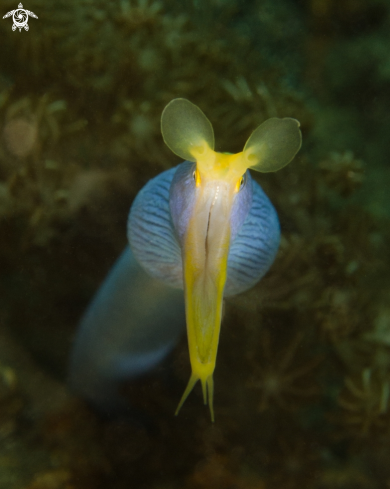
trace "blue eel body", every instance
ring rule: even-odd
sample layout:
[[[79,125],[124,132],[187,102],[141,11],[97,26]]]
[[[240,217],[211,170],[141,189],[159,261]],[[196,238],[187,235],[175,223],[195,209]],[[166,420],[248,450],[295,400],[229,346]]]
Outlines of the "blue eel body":
[[[120,394],[120,386],[123,381],[140,377],[158,365],[172,350],[181,334],[185,331],[185,314],[180,241],[181,223],[186,216],[178,216],[184,200],[191,198],[194,163],[185,162],[153,178],[138,194],[131,208],[128,223],[129,244],[112,268],[83,317],[75,338],[70,360],[69,373],[69,384],[72,390],[102,411],[112,413],[126,410],[127,402]],[[232,211],[231,226],[231,242],[229,250],[227,279],[224,293],[224,297],[241,293],[254,285],[268,270],[275,258],[280,240],[280,229],[277,214],[268,198],[247,170],[244,188]]]

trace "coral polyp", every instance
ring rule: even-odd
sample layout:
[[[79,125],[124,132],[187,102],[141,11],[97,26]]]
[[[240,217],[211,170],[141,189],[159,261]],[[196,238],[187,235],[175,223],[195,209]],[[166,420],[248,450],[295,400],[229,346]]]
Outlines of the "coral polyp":
[[[388,426],[390,419],[389,405],[390,399],[390,379],[381,377],[378,372],[366,367],[360,374],[353,377],[349,376],[345,378],[345,387],[339,398],[338,402],[343,411],[343,419],[348,431],[355,436],[366,436],[374,434],[381,435],[388,434]]]
[[[308,398],[318,395],[319,391],[312,376],[322,359],[318,357],[311,360],[304,362],[298,360],[299,348],[302,342],[302,335],[298,333],[282,351],[275,351],[271,342],[270,335],[265,331],[260,335],[257,355],[255,364],[253,356],[252,361],[254,365],[252,377],[247,381],[247,387],[254,391],[254,395],[259,397],[258,406],[259,413],[276,407],[285,410],[294,410],[301,403],[307,402]]]

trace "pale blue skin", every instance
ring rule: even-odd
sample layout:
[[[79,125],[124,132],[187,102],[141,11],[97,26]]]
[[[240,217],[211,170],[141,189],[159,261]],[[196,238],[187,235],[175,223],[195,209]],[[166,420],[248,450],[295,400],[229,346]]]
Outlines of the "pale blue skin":
[[[130,246],[126,248],[115,264],[94,298],[82,320],[76,336],[70,360],[69,383],[72,390],[105,413],[125,412],[129,404],[120,395],[119,388],[123,381],[137,378],[149,372],[161,362],[173,348],[185,330],[185,315],[182,273],[181,243],[186,231],[196,186],[193,177],[194,163],[185,162],[177,167],[164,172],[150,181],[138,194],[131,208],[128,223],[128,235]],[[247,171],[245,175],[245,181],[233,204],[231,218],[231,241],[228,259],[228,271],[224,297],[235,295],[253,286],[268,270],[275,258],[280,240],[280,227],[276,212],[268,198]]]

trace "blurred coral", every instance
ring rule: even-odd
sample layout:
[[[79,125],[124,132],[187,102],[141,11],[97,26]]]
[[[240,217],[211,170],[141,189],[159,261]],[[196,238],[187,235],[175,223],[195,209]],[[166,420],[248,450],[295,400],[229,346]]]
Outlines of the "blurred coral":
[[[390,412],[388,410],[389,406],[390,384],[390,378],[386,379],[383,378],[369,368],[365,368],[357,378],[346,377],[345,382],[345,388],[339,399],[339,404],[344,411],[344,422],[347,429],[351,430],[353,434],[360,436],[365,436],[371,433],[375,430],[382,436],[388,436],[388,429]]]
[[[300,402],[307,402],[307,398],[318,395],[319,391],[313,379],[307,380],[322,360],[317,355],[313,360],[302,362],[301,357],[298,362],[296,357],[302,342],[302,335],[298,333],[282,352],[275,352],[271,344],[270,335],[265,331],[260,335],[258,347],[248,353],[253,362],[253,373],[247,384],[248,388],[258,392],[259,398],[258,409],[260,413],[268,409],[280,408],[293,411]]]
[[[347,151],[341,154],[337,153],[331,153],[329,159],[324,161],[320,162],[319,167],[323,174],[324,180],[325,183],[343,197],[347,197],[353,193],[356,189],[360,187],[363,181],[364,166],[362,161],[356,159],[351,151]]]

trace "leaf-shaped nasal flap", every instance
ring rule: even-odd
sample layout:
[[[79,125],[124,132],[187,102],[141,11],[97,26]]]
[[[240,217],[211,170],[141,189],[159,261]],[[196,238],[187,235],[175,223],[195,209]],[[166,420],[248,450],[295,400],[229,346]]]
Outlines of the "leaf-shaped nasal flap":
[[[203,112],[195,105],[185,99],[178,98],[171,101],[165,108],[161,117],[161,130],[164,141],[171,151],[185,160],[196,161],[198,157],[206,153],[208,148],[214,149],[214,134],[212,126],[210,122]]]
[[[249,138],[243,150],[243,156],[247,164],[247,167],[260,172],[274,172],[286,166],[294,157],[300,148],[302,140],[301,132],[299,128],[300,124],[296,119],[290,118],[278,119],[280,118],[270,118],[258,127]]]

